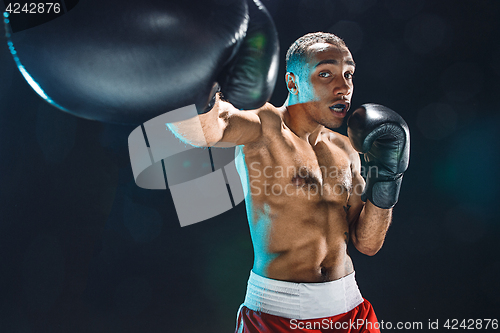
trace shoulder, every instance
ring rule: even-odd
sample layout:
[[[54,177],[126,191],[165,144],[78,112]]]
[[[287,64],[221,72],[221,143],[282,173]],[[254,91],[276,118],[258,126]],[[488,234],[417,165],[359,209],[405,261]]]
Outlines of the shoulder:
[[[273,105],[267,102],[265,105],[258,109],[253,111],[259,118],[261,122],[263,130],[271,130],[269,131],[277,130],[281,130],[283,123],[283,110],[280,108],[278,108]]]
[[[336,146],[342,150],[348,157],[352,165],[355,169],[359,169],[361,167],[361,163],[360,159],[359,154],[353,147],[348,137],[346,136],[328,129],[324,129],[322,133],[323,137]]]
[[[321,133],[323,138],[327,140],[331,143],[338,147],[342,150],[349,154],[355,151],[350,142],[347,136],[341,134],[325,128],[326,129],[323,129]]]
[[[281,122],[282,120],[282,110],[269,103],[267,103],[258,109],[253,111],[254,112],[263,120],[273,122]]]

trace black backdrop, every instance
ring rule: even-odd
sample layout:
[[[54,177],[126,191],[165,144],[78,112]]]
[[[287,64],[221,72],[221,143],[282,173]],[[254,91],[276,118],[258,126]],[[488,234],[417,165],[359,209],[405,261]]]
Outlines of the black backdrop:
[[[232,210],[205,222],[180,228],[169,191],[142,190],[135,185],[128,157],[127,138],[133,127],[104,124],[77,118],[59,111],[42,101],[29,87],[17,70],[2,35],[0,46],[0,332],[232,332],[239,303],[243,301],[248,274],[252,264],[252,250],[243,202]],[[495,0],[312,0],[304,1],[262,0],[274,18],[280,37],[282,60],[288,47],[297,37],[312,31],[332,31],[345,39],[358,65],[355,80],[354,106],[369,102],[384,104],[399,112],[408,122],[413,137],[410,167],[404,178],[400,201],[394,210],[394,219],[383,248],[375,257],[366,257],[350,247],[362,295],[372,302],[380,320],[395,326],[397,322],[422,322],[425,332],[429,323],[438,320],[441,327],[447,319],[500,319],[500,264],[498,243],[500,224],[498,216],[500,147],[496,129],[500,124],[499,106],[500,76],[499,2]],[[280,106],[286,97],[284,82],[284,64],[281,60],[279,79],[271,102]]]

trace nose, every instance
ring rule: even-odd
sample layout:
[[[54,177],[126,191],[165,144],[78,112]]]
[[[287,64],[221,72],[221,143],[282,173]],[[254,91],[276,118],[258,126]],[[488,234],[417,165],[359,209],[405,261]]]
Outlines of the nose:
[[[351,81],[346,78],[344,76],[340,77],[339,77],[335,84],[334,89],[334,94],[337,95],[347,95],[351,94],[353,86]]]

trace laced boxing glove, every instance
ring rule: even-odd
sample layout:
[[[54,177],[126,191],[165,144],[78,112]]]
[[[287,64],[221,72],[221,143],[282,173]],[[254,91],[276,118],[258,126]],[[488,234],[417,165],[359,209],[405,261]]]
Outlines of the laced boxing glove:
[[[41,15],[25,15],[22,19],[13,12],[4,20],[10,49],[20,70],[31,85],[44,99],[56,106],[79,117],[109,122],[138,124],[171,110],[194,103],[200,111],[205,110],[213,94],[212,88],[219,81],[224,96],[238,108],[251,109],[263,105],[271,96],[277,76],[279,50],[276,30],[269,14],[258,0],[234,0],[222,2],[218,0],[177,0],[173,1],[155,0],[134,1],[128,0],[72,0],[65,13],[55,18],[50,16],[45,22],[29,23],[32,18],[40,21]]]
[[[386,209],[391,208],[397,203],[403,176],[409,164],[410,140],[409,128],[403,118],[395,112],[384,106],[375,104],[366,104],[354,111],[348,120],[348,136],[352,145],[358,152],[363,153],[367,166],[366,186],[361,196],[362,201],[370,200],[377,207]]]

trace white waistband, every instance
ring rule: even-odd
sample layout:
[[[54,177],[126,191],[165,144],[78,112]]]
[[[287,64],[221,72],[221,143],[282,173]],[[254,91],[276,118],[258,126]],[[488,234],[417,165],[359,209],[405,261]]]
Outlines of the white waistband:
[[[246,296],[244,305],[251,310],[258,311],[290,319],[312,319],[329,317],[348,312],[363,302],[363,299],[357,285],[354,272],[338,280],[322,283],[296,283],[271,279],[260,276],[251,271],[248,283]]]

